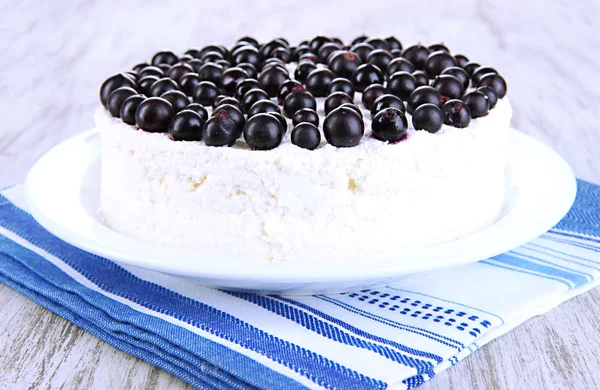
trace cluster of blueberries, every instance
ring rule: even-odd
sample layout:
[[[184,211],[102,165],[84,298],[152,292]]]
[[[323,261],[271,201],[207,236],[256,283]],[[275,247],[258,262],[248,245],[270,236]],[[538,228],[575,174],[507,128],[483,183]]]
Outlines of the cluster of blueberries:
[[[394,36],[383,39],[361,36],[354,39],[349,47],[337,38],[318,36],[293,47],[282,37],[263,44],[251,37],[242,37],[230,50],[221,45],[209,45],[200,50],[190,49],[181,57],[167,50],[155,54],[150,63],[137,64],[132,70],[111,76],[100,87],[100,99],[111,115],[148,132],[166,132],[176,141],[203,141],[210,146],[231,146],[242,134],[249,147],[256,150],[269,150],[278,146],[287,130],[287,122],[282,113],[292,120],[294,126],[291,136],[292,144],[312,150],[322,143],[315,97],[325,97],[325,118],[323,122],[323,133],[328,143],[338,147],[350,147],[358,145],[364,134],[363,112],[354,104],[354,92],[361,92],[363,105],[371,112],[373,138],[396,143],[404,138],[408,128],[406,111],[411,114],[414,129],[436,132],[445,124],[457,127],[467,127],[472,119],[486,115],[507,92],[506,82],[495,69],[471,62],[462,54],[453,55],[444,44],[425,46],[419,44],[405,48]],[[292,79],[286,63],[297,62]],[[210,118],[206,106],[214,107]]]

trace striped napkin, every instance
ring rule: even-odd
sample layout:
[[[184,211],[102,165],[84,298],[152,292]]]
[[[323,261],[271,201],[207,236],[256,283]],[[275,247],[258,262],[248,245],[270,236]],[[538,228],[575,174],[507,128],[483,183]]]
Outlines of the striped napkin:
[[[214,290],[195,286],[161,274],[119,265],[76,248],[56,238],[39,226],[25,210],[22,187],[13,187],[0,192],[0,281],[108,343],[174,374],[195,387],[209,389],[275,388],[279,389],[314,388],[363,389],[414,388],[469,355],[488,342],[534,316],[546,312],[564,301],[597,285],[600,277],[600,186],[578,180],[578,195],[572,210],[557,226],[541,237],[507,253],[469,265],[433,273],[413,283],[343,294],[302,297],[269,296]]]

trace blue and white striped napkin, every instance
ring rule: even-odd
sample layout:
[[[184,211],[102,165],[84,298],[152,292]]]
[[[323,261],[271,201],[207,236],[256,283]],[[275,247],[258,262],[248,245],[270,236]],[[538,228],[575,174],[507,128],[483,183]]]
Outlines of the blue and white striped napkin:
[[[194,386],[205,389],[256,388],[292,389],[317,387],[346,389],[413,388],[466,357],[488,342],[534,316],[546,312],[564,301],[597,285],[600,279],[600,186],[578,180],[578,195],[572,210],[557,226],[541,237],[507,253],[469,265],[434,273],[413,283],[338,295],[303,297],[269,296],[227,292],[198,287],[167,276],[119,265],[76,248],[56,238],[39,226],[25,210],[21,186],[2,191],[0,197],[0,281],[108,343],[174,374]]]

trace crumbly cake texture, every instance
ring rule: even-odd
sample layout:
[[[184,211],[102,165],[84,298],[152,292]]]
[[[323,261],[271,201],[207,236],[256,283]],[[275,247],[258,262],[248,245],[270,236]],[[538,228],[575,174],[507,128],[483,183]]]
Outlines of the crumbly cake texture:
[[[409,128],[407,138],[395,145],[371,138],[369,115],[365,110],[365,136],[355,148],[337,148],[324,142],[318,149],[311,151],[297,147],[290,142],[291,122],[280,146],[270,151],[251,151],[242,139],[232,147],[208,147],[201,141],[173,142],[166,133],[152,133],[141,131],[113,117],[102,107],[95,114],[95,121],[101,137],[101,214],[107,226],[130,237],[173,248],[196,252],[207,261],[223,259],[244,259],[248,261],[348,262],[392,254],[442,243],[466,236],[493,223],[500,214],[504,200],[507,139],[512,111],[508,98],[504,98],[485,116],[472,121],[465,129],[445,125],[435,134]],[[317,99],[320,116],[324,118],[323,99]],[[360,102],[360,92],[353,99]]]

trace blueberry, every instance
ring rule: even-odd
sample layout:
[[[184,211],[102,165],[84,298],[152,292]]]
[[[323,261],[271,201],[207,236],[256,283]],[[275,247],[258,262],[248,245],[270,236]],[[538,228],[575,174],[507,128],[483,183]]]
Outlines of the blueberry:
[[[490,109],[494,108],[498,100],[498,95],[495,90],[490,87],[486,86],[482,87],[480,87],[475,90],[484,93],[487,97],[489,102],[490,108]]]
[[[202,130],[205,122],[206,121],[195,112],[190,110],[183,110],[174,116],[169,132],[171,138],[176,141],[200,141],[202,137]]]
[[[444,123],[458,128],[463,128],[468,126],[471,120],[471,114],[469,109],[467,105],[462,101],[457,99],[447,101],[442,107],[442,111],[444,116]]]
[[[441,95],[443,100],[458,99],[463,95],[465,89],[462,83],[458,78],[448,74],[436,76],[432,83],[432,87],[436,89]]]
[[[497,94],[499,98],[503,98],[507,92],[507,86],[506,82],[503,77],[498,74],[489,73],[485,75],[480,79],[478,83],[478,87],[489,87],[493,89]]]
[[[353,102],[352,98],[343,92],[334,92],[326,98],[324,105],[326,115],[343,104],[347,103],[351,103]]]
[[[362,60],[360,59],[358,55],[350,51],[339,51],[339,52],[332,54],[328,61],[328,66],[331,71],[338,77],[351,78],[354,71],[362,64]]]
[[[364,123],[362,118],[352,109],[344,107],[340,107],[329,113],[325,118],[323,126],[324,134],[327,141],[332,145],[338,147],[352,147],[358,145],[364,134]]]
[[[428,47],[431,52],[442,51],[449,53],[450,53],[450,51],[447,46],[446,47],[443,43],[439,43],[437,44],[433,44]]]
[[[424,71],[418,70],[413,72],[412,73],[412,74],[415,78],[417,86],[417,87],[430,85],[429,84],[429,80],[427,76]]]
[[[288,72],[275,66],[268,69],[263,69],[259,76],[258,80],[259,84],[264,91],[271,97],[276,97],[280,87],[289,77]]]
[[[483,92],[474,91],[465,95],[462,99],[469,108],[472,118],[476,118],[484,116],[489,112],[490,106],[488,98]]]
[[[229,54],[227,50],[223,47],[219,45],[210,45],[203,47],[198,53],[198,58],[203,58],[207,53],[212,52],[217,52],[221,53],[223,59],[224,58],[229,57]]]
[[[331,83],[328,90],[328,94],[331,94],[335,92],[344,92],[353,99],[355,93],[354,88],[352,84],[349,79],[343,78],[335,78]]]
[[[470,77],[472,77],[474,72],[481,66],[479,63],[473,62],[468,62],[468,63],[463,66],[463,67],[469,76]]]
[[[319,122],[320,120],[319,116],[315,110],[308,108],[304,108],[295,112],[292,119],[292,124],[295,126],[300,123],[305,122],[310,123],[317,127],[319,126]]]
[[[233,52],[233,61],[235,64],[244,63],[249,63],[253,65],[258,68],[262,65],[261,57],[259,51],[255,47],[249,46],[245,46],[240,48]]]
[[[189,103],[185,108],[185,110],[190,110],[195,112],[199,115],[204,119],[204,121],[208,120],[209,114],[208,116],[208,111],[201,105],[197,103]]]
[[[135,89],[128,87],[121,87],[114,90],[109,96],[107,102],[107,108],[112,117],[120,118],[121,107],[126,99],[139,93]]]
[[[408,125],[407,120],[403,112],[393,107],[388,107],[378,112],[373,119],[371,126],[373,137],[382,141],[393,142],[397,142],[403,139],[407,133]]]
[[[411,73],[415,70],[414,66],[411,62],[406,59],[402,57],[393,58],[388,65],[387,70],[387,74],[390,75],[397,72],[401,71]]]
[[[317,69],[311,72],[307,77],[304,83],[306,85],[306,89],[316,97],[326,97],[329,86],[335,77],[334,73],[331,70],[323,68],[324,69]]]
[[[379,49],[389,51],[390,49],[389,45],[385,40],[378,38],[370,38],[365,41],[365,43],[372,45],[375,49]]]
[[[465,90],[469,87],[470,79],[466,71],[462,68],[457,66],[458,67],[453,67],[447,68],[443,71],[442,71],[441,75],[447,75],[445,74],[451,75],[455,77],[461,81]]]
[[[458,66],[463,67],[468,63],[469,63],[469,59],[465,56],[461,54],[458,54],[454,56],[457,62]]]
[[[183,56],[179,57],[179,58],[178,62],[174,65],[181,64],[185,64],[194,59],[193,55],[185,54]]]
[[[264,63],[261,69],[261,72],[265,71],[270,68],[275,66],[279,68],[289,74],[289,73],[284,62],[277,58],[268,58]]]
[[[489,67],[478,67],[474,72],[471,77],[473,82],[473,86],[478,87],[479,82],[483,76],[488,74],[490,73],[495,74],[499,73],[493,68]]]
[[[399,110],[403,113],[405,113],[406,109],[401,99],[391,94],[384,94],[377,99],[374,103],[371,109],[371,118],[375,117],[377,113],[386,108],[391,107],[395,108]]]
[[[309,46],[313,51],[314,52],[318,52],[318,51],[322,45],[323,46],[326,42],[327,43],[331,42],[331,39],[327,37],[323,36],[317,36],[310,41]]]
[[[100,89],[100,93],[99,94],[101,102],[104,107],[107,107],[107,102],[108,98],[113,91],[121,87],[129,87],[135,89],[136,85],[132,80],[123,74],[117,74],[110,77],[104,81]]]
[[[380,69],[376,66],[372,64],[364,64],[359,66],[352,76],[352,81],[356,91],[363,92],[369,85],[374,84],[383,84],[384,80],[384,76]]]
[[[292,51],[292,60],[297,61],[299,60],[299,58],[302,54],[309,53],[313,53],[308,45],[299,45],[293,50]]]
[[[439,131],[442,126],[444,119],[442,111],[438,106],[434,104],[427,103],[421,105],[413,112],[412,119],[413,126],[415,130],[425,130],[431,133]]]
[[[256,79],[258,75],[258,71],[256,67],[252,64],[248,63],[240,63],[236,65],[237,67],[243,69],[248,74],[249,78]]]
[[[193,98],[194,102],[198,103],[205,106],[208,106],[213,104],[219,94],[219,91],[217,87],[214,83],[207,81],[201,81],[194,89],[193,94]]]
[[[259,100],[253,104],[250,108],[247,113],[248,117],[249,118],[261,113],[275,112],[280,113],[280,109],[278,105],[270,100]]]
[[[287,132],[287,121],[283,115],[277,112],[268,112],[268,114],[273,116],[278,119],[282,126],[284,134]]]
[[[246,92],[247,92],[252,89],[259,88],[260,88],[259,84],[257,80],[252,78],[249,78],[244,80],[237,84],[234,94],[234,97],[239,101],[241,101]]]
[[[216,110],[216,106],[217,107],[225,104],[234,106],[240,110],[241,110],[241,106],[240,102],[236,99],[232,97],[228,97],[226,96],[222,98],[217,98],[217,99],[213,105]]]
[[[445,51],[437,51],[431,53],[426,60],[423,68],[425,72],[429,78],[433,78],[441,73],[444,69],[458,65],[457,64],[456,59],[452,55]]]
[[[204,125],[202,131],[202,137],[206,145],[211,146],[232,146],[238,137],[239,132],[234,121],[231,119],[227,110],[222,109],[209,118]]]
[[[159,79],[158,77],[153,75],[149,75],[139,79],[137,84],[138,88],[141,93],[146,95],[150,95],[150,87]]]
[[[262,100],[269,100],[269,96],[266,92],[261,89],[253,88],[245,93],[242,99],[241,98],[242,110],[243,112],[247,113],[251,106],[256,102]]]
[[[188,97],[183,92],[175,90],[171,90],[164,93],[160,97],[168,101],[172,106],[175,113],[177,113],[184,109],[190,102]]]
[[[196,58],[188,62],[188,66],[189,64],[193,69],[196,74],[200,69],[204,63],[202,60]]]
[[[273,51],[274,51],[279,48],[287,48],[287,46],[284,42],[276,40],[273,40],[261,46],[259,51],[262,56],[262,58],[270,58]]]
[[[132,68],[135,72],[139,74],[140,71],[149,66],[149,64],[145,62],[144,62],[136,65]]]
[[[405,101],[407,100],[410,95],[417,87],[417,82],[415,78],[411,73],[405,72],[396,72],[390,76],[387,84],[387,88],[388,92],[396,96]]]
[[[317,67],[313,62],[307,61],[303,61],[299,62],[295,70],[294,74],[294,78],[300,82],[305,82],[306,79],[309,74],[316,69],[317,69]]]
[[[321,140],[321,136],[319,130],[314,124],[306,122],[301,122],[295,126],[291,134],[291,140],[292,144],[305,149],[312,150],[316,149],[320,144]]]
[[[281,60],[285,63],[289,63],[291,59],[291,54],[289,50],[289,49],[281,47],[276,49],[271,52],[270,57],[271,58],[277,58]]]
[[[277,96],[278,104],[282,105],[285,99],[290,92],[295,88],[303,86],[297,81],[292,79],[285,81],[280,87]]]
[[[283,105],[284,113],[287,117],[292,118],[295,113],[299,110],[304,108],[308,108],[316,111],[317,107],[315,98],[310,92],[306,91],[302,88],[298,88],[292,91],[285,99]]]
[[[317,53],[317,57],[320,62],[323,63],[327,63],[328,58],[333,52],[338,51],[344,49],[339,44],[331,42],[330,42],[323,44],[319,49]]]
[[[379,84],[372,84],[366,88],[363,92],[362,97],[362,102],[366,109],[370,110],[372,107],[376,99],[383,95],[387,93],[386,88]]]
[[[350,52],[356,54],[361,61],[363,63],[367,62],[368,57],[371,52],[375,50],[375,47],[367,43],[360,43],[355,45],[354,45],[350,48]]]
[[[402,50],[402,45],[400,41],[394,37],[392,36],[385,38],[385,40],[388,44],[390,50],[394,50],[394,49],[398,50]]]
[[[187,73],[179,79],[178,83],[181,90],[183,92],[188,96],[192,96],[195,87],[200,83],[200,79],[196,73]]]
[[[402,57],[402,50],[400,49],[391,49],[390,52],[394,58]]]
[[[377,66],[381,71],[385,72],[389,64],[393,58],[390,52],[386,50],[382,49],[375,49],[368,55],[367,59],[367,63],[369,63]]]
[[[230,96],[234,94],[237,84],[249,77],[248,73],[244,70],[238,67],[233,67],[224,71],[222,75],[221,81],[221,85],[224,91]]]
[[[305,61],[303,60],[309,61],[315,64],[317,63],[317,57],[314,53],[310,52],[309,53],[305,53],[299,56],[298,62],[303,61]]]
[[[221,52],[217,51],[211,51],[201,54],[200,60],[201,58],[205,63],[214,62],[225,59],[224,55]]]
[[[220,86],[222,77],[224,70],[222,66],[214,63],[209,62],[202,65],[198,71],[198,75],[201,81],[208,81],[214,83],[215,85]]]
[[[157,66],[161,64],[173,65],[174,64],[178,61],[178,57],[173,52],[169,51],[161,51],[156,53],[153,57],[151,61],[152,65]]]
[[[419,45],[410,46],[404,50],[402,56],[409,61],[414,65],[415,69],[422,70],[427,58],[431,52],[428,48],[419,44]]]
[[[168,91],[175,90],[179,90],[179,85],[173,80],[169,78],[165,77],[158,80],[154,82],[151,86],[149,90],[149,94],[154,97],[158,97]]]
[[[236,139],[242,134],[246,121],[244,116],[240,110],[236,106],[229,104],[222,104],[215,108],[213,112],[212,116],[218,116],[220,111],[226,111],[229,118],[234,122],[237,133],[236,134]]]
[[[189,49],[183,54],[189,55],[195,58],[198,58],[199,56],[199,50],[195,49]]]
[[[411,94],[407,102],[407,110],[411,115],[420,105],[429,103],[437,106],[441,108],[442,102],[440,93],[434,88],[429,86],[423,86],[415,89]]]
[[[255,38],[247,36],[244,36],[237,41],[240,42],[247,42],[256,47],[260,46],[259,45],[259,43]]]
[[[345,103],[341,105],[337,108],[342,108],[342,107],[351,109],[355,111],[361,118],[363,118],[363,114],[359,107],[352,103]]]
[[[244,137],[249,147],[254,150],[271,150],[278,146],[282,140],[284,132],[282,125],[275,116],[264,113],[260,113],[249,119],[244,129]]]
[[[228,61],[223,59],[224,60],[218,60],[213,63],[220,66],[223,68],[223,70],[227,70],[228,69],[232,66],[231,62]]]
[[[164,64],[161,64],[157,65],[157,68],[163,72],[163,74],[166,74],[170,70],[171,66],[172,65]]]
[[[135,84],[139,78],[139,77],[138,73],[132,70],[122,73],[127,77],[130,78]]]
[[[369,36],[363,35],[356,37],[351,43],[352,46],[365,41],[369,38],[367,37]]]
[[[171,78],[177,82],[186,74],[191,73],[193,72],[193,68],[190,65],[186,64],[179,64],[172,66],[167,73],[167,76]]]
[[[121,120],[125,123],[131,125],[135,125],[135,114],[138,107],[146,98],[145,96],[141,95],[133,95],[126,99],[121,106],[120,115]]]
[[[157,97],[150,97],[152,98],[145,99],[138,107],[135,114],[136,124],[142,130],[150,132],[168,132],[170,125],[170,123],[175,114],[172,105],[167,100]]]

